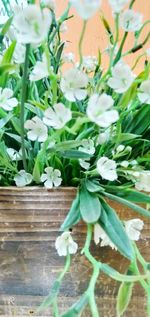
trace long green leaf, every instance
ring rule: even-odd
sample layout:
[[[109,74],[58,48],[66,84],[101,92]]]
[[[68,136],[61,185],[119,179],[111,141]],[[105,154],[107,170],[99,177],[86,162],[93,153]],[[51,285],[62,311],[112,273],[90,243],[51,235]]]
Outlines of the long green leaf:
[[[130,241],[126,233],[123,225],[116,213],[114,209],[111,208],[108,204],[103,201],[102,202],[102,207],[103,207],[101,216],[99,220],[99,223],[108,236],[118,249],[120,252],[122,254],[129,259],[133,259],[133,255],[132,246]]]
[[[65,157],[63,158],[74,159],[87,159],[91,157],[92,155],[81,151],[75,150],[69,150],[71,151],[67,151],[59,152],[61,156]]]
[[[128,207],[142,215],[146,217],[150,218],[150,212],[143,208],[127,200],[117,196],[104,192],[103,194],[107,197],[111,199],[112,200],[119,202],[119,203],[124,205]]]
[[[79,193],[77,193],[76,197],[73,202],[69,212],[64,222],[61,226],[61,230],[64,231],[69,229],[80,221],[81,217],[80,208],[80,204]]]

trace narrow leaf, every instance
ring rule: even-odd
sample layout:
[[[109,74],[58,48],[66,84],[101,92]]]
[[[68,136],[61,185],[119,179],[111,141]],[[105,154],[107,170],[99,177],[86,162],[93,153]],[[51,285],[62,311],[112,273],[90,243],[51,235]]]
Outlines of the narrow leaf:
[[[80,204],[79,193],[77,193],[77,195],[73,202],[69,212],[64,222],[61,227],[61,230],[64,231],[70,229],[71,227],[79,222],[81,218],[80,209]]]
[[[132,209],[142,215],[146,217],[150,218],[150,211],[148,211],[145,209],[127,200],[117,196],[104,192],[105,197],[106,196],[112,200],[119,202],[119,203],[124,205]]]
[[[101,215],[99,222],[101,226],[108,236],[112,242],[113,242],[120,252],[122,254],[129,259],[133,259],[132,245],[126,233],[123,225],[116,213],[114,209],[111,208],[108,204],[103,201],[102,202],[102,207],[103,207]],[[107,218],[107,222],[106,220]]]

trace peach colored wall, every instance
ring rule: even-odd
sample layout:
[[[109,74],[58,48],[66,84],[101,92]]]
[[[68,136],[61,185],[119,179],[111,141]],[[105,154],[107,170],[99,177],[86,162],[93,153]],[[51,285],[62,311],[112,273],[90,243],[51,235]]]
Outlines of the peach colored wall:
[[[104,28],[100,20],[99,13],[88,22],[84,44],[84,55],[96,55],[98,48],[102,51],[107,47],[107,37]],[[76,15],[74,18],[67,22],[69,29],[63,36],[64,39],[67,39],[68,43],[68,47],[67,47],[66,51],[74,51],[77,55],[77,50],[80,32],[82,27],[82,20]],[[143,15],[145,20],[150,18],[150,0],[136,0],[133,8],[138,11],[140,11]],[[112,13],[108,4],[108,0],[103,0],[102,11],[107,19],[112,26],[113,24]],[[57,16],[61,15],[66,6],[69,1],[63,0],[56,0]],[[126,45],[126,49],[133,47],[133,37],[131,34],[128,38]],[[144,39],[144,37],[150,29],[150,23],[146,28],[145,32],[142,33],[141,39]],[[127,58],[127,62],[132,65],[135,55],[131,57]],[[105,53],[103,56],[103,65],[107,65],[107,58]],[[137,69],[139,72],[143,64],[142,60]],[[146,47],[150,47],[150,43]],[[73,10],[72,13],[76,13]]]

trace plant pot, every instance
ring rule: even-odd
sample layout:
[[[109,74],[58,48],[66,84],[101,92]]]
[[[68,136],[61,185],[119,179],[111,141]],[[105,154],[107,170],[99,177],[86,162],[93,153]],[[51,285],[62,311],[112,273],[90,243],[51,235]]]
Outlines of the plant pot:
[[[21,189],[13,187],[0,188],[0,236],[1,240],[0,247],[0,316],[16,316],[20,317],[29,316],[51,316],[51,308],[40,314],[35,312],[37,308],[48,293],[57,275],[62,269],[64,262],[64,258],[58,256],[54,246],[55,239],[59,234],[59,229],[68,211],[76,192],[76,188],[64,188],[54,189],[49,191],[43,188],[37,187],[29,187]],[[82,223],[73,228],[73,234],[74,240],[78,242],[79,246],[78,253],[72,259],[71,271],[67,273],[61,288],[59,299],[59,303],[60,311],[64,311],[86,290],[90,276],[91,270],[90,264],[80,252],[85,240],[86,226]],[[116,299],[119,283],[110,279],[106,275],[101,275],[97,284],[97,300],[101,317],[116,317]],[[128,261],[117,252],[113,251],[109,248],[103,248],[92,244],[92,250],[93,254],[101,259],[102,262],[106,262],[124,274],[127,267]],[[127,312],[123,316],[130,317],[146,317],[145,302],[145,296],[139,284],[136,284],[132,300]],[[150,261],[149,247],[150,245],[150,220],[144,219],[145,224],[141,239],[138,244],[146,260]],[[112,202],[111,204],[122,219],[140,218],[138,214],[118,204]],[[90,316],[88,309],[84,316]]]

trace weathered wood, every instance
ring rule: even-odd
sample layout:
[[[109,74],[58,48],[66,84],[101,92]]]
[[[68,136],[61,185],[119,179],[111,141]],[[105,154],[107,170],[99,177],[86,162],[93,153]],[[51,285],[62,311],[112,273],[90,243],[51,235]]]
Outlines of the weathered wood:
[[[64,258],[58,256],[54,246],[55,240],[59,233],[59,229],[60,225],[64,219],[74,197],[76,192],[75,188],[60,188],[56,190],[47,191],[46,189],[34,187],[29,187],[24,189],[10,188],[0,188],[0,316],[8,317],[11,316],[21,317],[30,316],[41,316],[35,313],[37,308],[49,291],[55,278],[63,266]],[[61,288],[59,302],[61,311],[65,311],[82,293],[87,287],[90,276],[91,269],[89,263],[84,257],[80,255],[80,251],[84,244],[86,227],[81,223],[73,229],[73,236],[79,245],[79,253],[73,257],[71,271],[66,274],[65,280]],[[97,300],[101,317],[116,317],[115,302],[119,284],[102,274],[97,284]],[[125,271],[127,266],[127,262],[119,253],[108,248],[95,247],[93,243],[92,250],[93,254],[101,260],[110,264],[121,272]],[[145,307],[145,299],[143,291],[138,283],[134,290],[134,296],[125,317],[146,317]],[[145,219],[145,225],[139,245],[145,258],[150,262],[149,245],[150,247],[150,221]],[[111,204],[118,213],[121,218],[125,220],[138,217],[139,215],[120,205],[113,202]],[[42,317],[47,316],[51,316],[51,311],[49,310],[41,314]],[[89,310],[83,316],[91,316]]]

